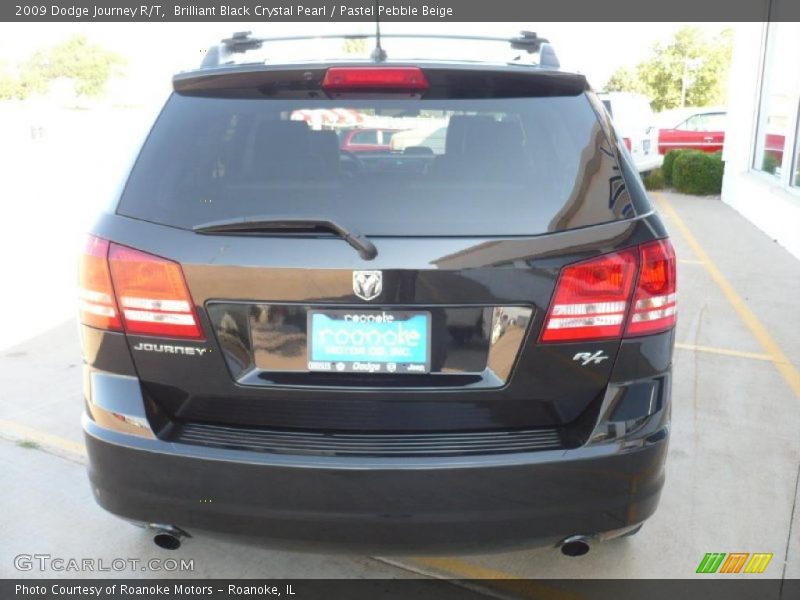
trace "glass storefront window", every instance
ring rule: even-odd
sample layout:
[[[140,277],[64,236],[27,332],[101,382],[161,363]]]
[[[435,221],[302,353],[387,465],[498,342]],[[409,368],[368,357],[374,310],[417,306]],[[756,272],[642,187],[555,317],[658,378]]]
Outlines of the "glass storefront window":
[[[790,184],[796,187],[800,187],[800,102],[798,108],[798,123],[795,138],[795,146],[794,155],[795,159],[794,173]]]
[[[753,168],[780,178],[785,169],[790,168],[793,153],[786,143],[787,139],[797,126],[798,108],[798,91],[800,87],[800,72],[793,60],[787,62],[787,57],[800,57],[800,37],[797,23],[770,23],[768,34],[755,145],[755,152]]]

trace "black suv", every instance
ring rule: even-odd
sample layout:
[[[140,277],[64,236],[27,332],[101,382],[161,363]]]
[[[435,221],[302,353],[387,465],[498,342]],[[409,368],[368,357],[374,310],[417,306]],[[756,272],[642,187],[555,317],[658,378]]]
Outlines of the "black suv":
[[[674,253],[624,146],[583,75],[560,71],[550,44],[530,33],[505,42],[536,62],[394,61],[378,49],[372,59],[278,64],[253,56],[273,41],[239,33],[211,50],[202,68],[175,76],[174,91],[157,119],[112,210],[97,220],[81,258],[80,293],[89,473],[98,504],[117,515],[153,528],[161,546],[176,548],[184,535],[215,531],[311,549],[394,552],[481,551],[490,547],[561,542],[569,553],[585,552],[588,540],[632,534],[654,513],[662,487],[669,429],[671,364],[676,314]],[[396,129],[390,148],[361,154],[342,150],[336,132],[345,127]]]

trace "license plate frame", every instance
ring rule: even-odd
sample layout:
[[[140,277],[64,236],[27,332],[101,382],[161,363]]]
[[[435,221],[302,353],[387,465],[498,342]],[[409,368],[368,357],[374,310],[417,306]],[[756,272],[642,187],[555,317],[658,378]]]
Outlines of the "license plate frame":
[[[428,374],[431,369],[432,318],[430,311],[362,309],[328,309],[321,308],[307,310],[307,367],[309,372],[385,374]],[[390,344],[392,340],[403,343]]]

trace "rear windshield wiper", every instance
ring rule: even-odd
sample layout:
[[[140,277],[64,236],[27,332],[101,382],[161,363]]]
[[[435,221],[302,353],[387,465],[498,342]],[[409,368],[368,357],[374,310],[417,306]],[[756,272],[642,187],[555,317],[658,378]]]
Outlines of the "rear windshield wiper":
[[[321,230],[335,233],[358,251],[359,255],[366,260],[372,260],[377,256],[378,252],[374,244],[365,236],[359,232],[348,229],[331,219],[314,217],[295,217],[250,216],[229,219],[200,224],[193,227],[193,231],[200,233],[251,233],[276,231],[281,232],[315,232]]]

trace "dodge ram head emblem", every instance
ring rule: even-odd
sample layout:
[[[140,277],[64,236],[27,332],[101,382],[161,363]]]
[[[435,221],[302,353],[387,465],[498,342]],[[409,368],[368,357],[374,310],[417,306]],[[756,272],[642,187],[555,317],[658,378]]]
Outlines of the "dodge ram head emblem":
[[[374,299],[382,293],[382,271],[353,271],[353,289],[355,294],[360,298],[367,301]]]

